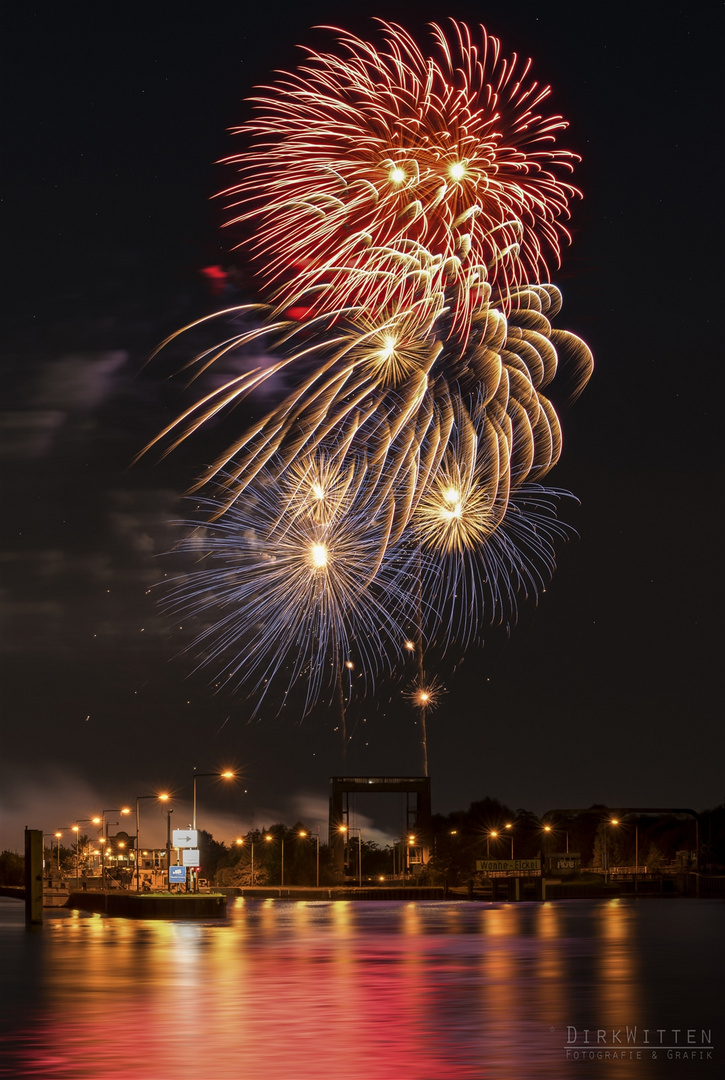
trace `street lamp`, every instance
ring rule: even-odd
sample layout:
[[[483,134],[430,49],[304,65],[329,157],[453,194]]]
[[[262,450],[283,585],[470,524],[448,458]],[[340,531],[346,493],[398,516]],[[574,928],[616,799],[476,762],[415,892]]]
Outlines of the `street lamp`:
[[[136,892],[140,891],[140,842],[139,838],[140,826],[140,801],[144,799],[156,799],[161,802],[167,802],[170,796],[166,793],[160,794],[143,795],[136,798],[136,827],[135,850],[135,866]]]
[[[171,893],[171,879],[170,875],[171,857],[171,815],[173,812],[173,808],[167,807],[167,826],[166,849],[166,862],[167,884],[167,891]]]
[[[284,833],[280,833],[281,847],[281,878],[280,887],[284,887]],[[272,841],[276,838],[270,834],[266,834],[264,838],[268,843]]]
[[[86,823],[100,824],[101,819],[97,816],[90,819],[77,819],[75,825],[70,829],[76,833],[76,887],[79,887],[79,875],[80,853],[80,825]]]
[[[319,826],[317,834],[311,837],[316,841],[316,885],[319,889],[320,881],[320,845]],[[298,835],[302,838],[306,838],[310,835],[307,831],[301,830]]]
[[[251,886],[254,887],[254,841],[250,840],[251,855],[250,870],[250,874]],[[239,838],[234,842],[239,846],[243,846],[245,841],[244,842],[244,838]]]
[[[192,829],[196,830],[197,788],[197,780],[201,777],[215,777],[218,779],[236,779],[236,774],[230,770],[226,770],[221,772],[208,772],[198,773],[195,771],[193,777],[193,806]]]
[[[357,827],[353,827],[349,828],[345,825],[340,825],[338,830],[344,834],[358,832],[358,877],[359,887],[362,888],[362,846],[361,829]]]
[[[102,846],[102,889],[105,889],[106,869],[105,856],[106,846],[108,842],[108,825],[112,824],[104,820],[107,813],[118,813],[122,815],[129,815],[132,811],[127,807],[121,808],[111,808],[102,811],[101,818],[101,829],[102,837],[100,842]],[[114,822],[114,824],[119,824],[119,822]]]
[[[635,821],[635,863],[634,892],[636,896],[638,889],[638,873],[639,869],[638,862],[638,825]],[[621,823],[620,819],[616,818],[611,818],[609,823],[614,826],[620,825]]]
[[[510,835],[510,842],[511,846],[510,857],[513,862],[514,856],[513,831],[513,823],[506,823],[504,829],[511,830]]]
[[[410,870],[410,855],[411,847],[414,845],[416,838],[414,834],[409,834],[407,838],[406,851],[406,872],[404,875],[403,884],[406,885],[406,875]]]
[[[563,830],[554,830],[552,826],[547,824],[543,826],[543,831],[547,833],[563,832],[565,837],[566,849],[565,847],[566,854],[569,854],[569,835],[567,831]]]
[[[487,851],[487,858],[491,857],[490,856],[490,839],[492,838],[496,839],[499,835],[497,830],[492,830],[486,835]]]
[[[231,770],[226,770],[219,772],[206,772],[198,773],[195,769],[192,783],[193,795],[192,829],[197,830],[197,780],[201,777],[214,777],[218,779],[231,780],[236,779],[236,774]],[[196,875],[196,870],[191,870],[191,885],[192,891],[195,891]]]

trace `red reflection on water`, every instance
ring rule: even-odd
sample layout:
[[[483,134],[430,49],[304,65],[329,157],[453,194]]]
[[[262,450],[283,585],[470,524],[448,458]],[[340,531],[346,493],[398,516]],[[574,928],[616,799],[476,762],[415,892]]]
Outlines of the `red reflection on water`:
[[[237,901],[224,924],[150,923],[56,914],[48,919],[40,940],[41,983],[35,1009],[2,1048],[7,1077],[56,1080],[304,1080],[559,1080],[580,1075],[562,1058],[566,1024],[576,1023],[581,995],[580,952],[588,954],[587,971],[597,974],[596,1009],[603,1023],[637,1010],[641,995],[627,951],[632,930],[627,909],[592,910],[585,923],[587,937],[571,938],[572,917],[566,908],[542,905],[290,903]],[[587,1080],[606,1076],[587,1062]],[[617,1076],[633,1077],[630,1066],[620,1063]]]
[[[18,1032],[7,1049],[14,1060],[14,1076],[50,1079],[126,1080],[129,1075],[142,1080],[196,1080],[207,1076],[225,1080],[319,1080],[348,1076],[379,1080],[482,1080],[481,1066],[461,1056],[460,1032],[442,1033],[432,1021],[431,968],[413,904],[396,912],[397,933],[359,934],[353,904],[316,905],[268,903],[237,906],[228,925],[148,924],[76,916],[45,928],[48,939],[44,993],[46,1005],[26,1031]]]

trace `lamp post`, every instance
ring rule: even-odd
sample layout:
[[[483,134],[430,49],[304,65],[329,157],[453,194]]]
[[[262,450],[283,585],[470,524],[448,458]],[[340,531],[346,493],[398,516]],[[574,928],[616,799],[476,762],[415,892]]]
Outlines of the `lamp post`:
[[[97,824],[102,821],[98,816],[90,819],[77,819],[75,824],[70,830],[76,833],[76,887],[79,888],[79,875],[80,853],[80,825],[84,823],[92,823]]]
[[[555,830],[552,826],[547,824],[543,826],[543,831],[547,833],[563,832],[565,839],[565,843],[566,845],[565,850],[566,854],[569,854],[569,836],[568,831],[562,830]]]
[[[227,780],[232,779],[236,779],[236,775],[232,770],[228,770],[213,772],[209,771],[200,773],[194,770],[192,786],[193,803],[192,810],[192,829],[197,830],[197,782],[199,778],[210,777]],[[191,870],[191,887],[192,891],[196,891],[196,870]]]
[[[320,880],[320,846],[319,825],[317,834],[311,837],[316,841],[316,887],[319,888]],[[305,838],[310,835],[305,830],[301,830],[299,834],[300,838]]]
[[[635,822],[635,864],[634,887],[634,893],[637,894],[638,890],[638,866],[639,862],[638,851],[638,826]],[[620,819],[616,818],[611,818],[609,823],[614,826],[620,825],[621,823]]]
[[[169,807],[167,810],[167,827],[166,850],[166,861],[167,883],[167,891],[171,892],[170,866],[171,852],[171,814],[173,813],[173,809]]]
[[[166,793],[158,794],[144,795],[136,797],[136,825],[135,848],[135,868],[136,892],[140,891],[140,841],[139,837],[140,829],[140,801],[146,799],[156,799],[161,802],[165,802],[169,800],[169,795]]]
[[[78,832],[78,826],[64,826],[57,830],[54,834],[58,841],[57,846],[57,862],[59,875],[61,871],[60,856],[60,840],[64,831],[74,831]]]
[[[605,843],[604,847],[605,861],[605,885],[609,880],[609,859],[608,836],[605,830]],[[608,823],[613,826],[618,826],[620,823],[618,818],[611,818]]]
[[[406,885],[406,876],[410,869],[410,851],[415,842],[416,838],[414,834],[409,834],[407,838],[406,851],[406,871],[404,874],[403,884]]]
[[[281,846],[281,875],[280,888],[284,886],[284,833],[280,834]],[[266,834],[264,838],[266,842],[271,842],[276,838],[270,834]]]
[[[105,890],[106,874],[106,852],[108,849],[109,842],[108,833],[108,826],[111,824],[118,825],[119,821],[109,822],[105,822],[105,831],[100,840],[102,847],[102,889]]]
[[[341,825],[338,830],[345,834],[358,833],[358,884],[361,889],[362,886],[362,846],[361,829],[358,827],[349,827],[345,825]]]
[[[490,839],[492,838],[496,839],[499,835],[497,830],[492,830],[486,835],[487,854],[487,858],[491,857],[490,856]]]
[[[251,886],[254,887],[254,840],[249,840],[251,853],[250,866],[250,876]],[[234,842],[239,846],[243,846],[245,842],[243,838],[239,838]]]
[[[100,842],[102,846],[102,889],[105,889],[106,871],[105,853],[108,842],[108,828],[109,824],[119,824],[119,822],[110,823],[105,820],[106,813],[118,813],[121,815],[128,815],[132,811],[127,807],[121,808],[111,808],[102,811],[101,818],[101,827],[102,837]]]
[[[74,825],[71,829],[76,835],[76,846],[75,869],[76,888],[79,888],[79,845],[80,829],[79,825]]]
[[[196,822],[197,800],[197,780],[201,777],[215,777],[218,779],[236,779],[236,774],[230,770],[226,770],[221,772],[207,772],[199,773],[195,771],[193,777],[193,806],[192,829],[196,830],[197,826]]]
[[[513,828],[513,823],[505,823],[505,829],[510,830],[510,857],[513,862],[514,856]]]

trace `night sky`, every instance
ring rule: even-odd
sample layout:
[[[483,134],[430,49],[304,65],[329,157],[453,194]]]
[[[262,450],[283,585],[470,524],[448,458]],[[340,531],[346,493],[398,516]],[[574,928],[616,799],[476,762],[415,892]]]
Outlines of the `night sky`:
[[[187,824],[193,769],[237,768],[244,781],[224,789],[200,781],[200,823],[221,840],[278,820],[325,824],[329,777],[343,771],[335,716],[323,706],[304,719],[293,706],[254,718],[244,694],[216,693],[183,648],[190,638],[158,610],[158,590],[184,509],[180,498],[239,416],[165,460],[132,458],[191,399],[171,376],[205,339],[202,334],[146,365],[151,350],[166,334],[218,305],[203,285],[202,266],[231,263],[221,201],[210,198],[234,177],[215,162],[238,147],[226,129],[250,115],[243,99],[275,69],[296,65],[296,44],[324,46],[330,39],[310,26],[333,23],[367,36],[374,14],[398,21],[421,36],[425,22],[449,15],[484,24],[511,51],[534,56],[536,76],[555,87],[552,105],[572,122],[564,143],[585,158],[574,178],[586,197],[573,205],[573,241],[553,279],[565,296],[559,325],[580,334],[595,352],[596,372],[580,401],[562,409],[564,457],[547,481],[577,495],[562,511],[579,536],[559,546],[557,574],[537,604],[522,599],[517,627],[488,634],[484,650],[452,655],[439,668],[448,692],[428,725],[434,812],[447,812],[489,795],[536,812],[566,806],[712,806],[723,800],[720,686],[723,596],[719,534],[721,364],[718,248],[723,244],[716,74],[720,33],[713,4],[389,4],[312,2],[291,7],[267,4],[64,5],[5,12],[3,229],[2,582],[2,848],[20,848],[24,824],[47,832],[163,788],[176,793],[174,824]],[[351,705],[347,773],[357,775],[420,774],[422,760],[414,712],[400,699],[404,678]],[[367,828],[395,829],[376,808],[358,804]],[[162,812],[145,803],[144,816],[159,831]]]

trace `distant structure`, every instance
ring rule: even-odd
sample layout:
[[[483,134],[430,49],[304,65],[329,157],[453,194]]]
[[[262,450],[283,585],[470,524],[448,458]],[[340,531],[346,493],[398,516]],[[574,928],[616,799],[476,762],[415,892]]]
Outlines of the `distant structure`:
[[[350,843],[349,794],[406,794],[405,822],[405,835],[401,837],[401,844],[405,846],[408,853],[406,860],[408,866],[424,866],[429,860],[432,831],[431,812],[431,786],[430,777],[331,777],[330,784],[329,842],[333,853],[335,871],[341,878],[344,874],[346,844]]]

